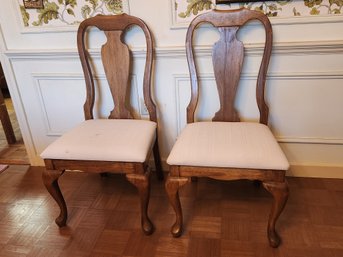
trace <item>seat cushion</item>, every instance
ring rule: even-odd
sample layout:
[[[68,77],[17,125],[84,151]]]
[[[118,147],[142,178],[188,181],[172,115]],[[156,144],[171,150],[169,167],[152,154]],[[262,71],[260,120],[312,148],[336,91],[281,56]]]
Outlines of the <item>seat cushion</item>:
[[[117,161],[128,162],[143,162],[145,161],[155,139],[156,127],[156,122],[140,120],[112,119],[99,119],[95,120],[89,120],[85,121],[59,138],[45,149],[40,156],[44,159],[57,159],[80,160]]]
[[[269,128],[263,124],[243,122],[199,122],[188,124],[182,132],[174,146],[167,160],[168,165],[202,166],[209,167],[222,167],[260,169],[267,169],[286,170],[289,168],[289,164],[285,156]]]

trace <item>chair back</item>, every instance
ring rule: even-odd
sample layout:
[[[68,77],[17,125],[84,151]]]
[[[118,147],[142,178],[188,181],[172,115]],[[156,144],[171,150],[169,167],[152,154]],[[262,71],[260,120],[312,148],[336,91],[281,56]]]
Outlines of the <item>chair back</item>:
[[[186,50],[191,80],[191,99],[187,109],[187,123],[194,123],[194,115],[197,105],[199,96],[198,75],[194,59],[193,38],[194,31],[198,25],[205,22],[209,23],[218,28],[220,35],[220,39],[214,44],[212,52],[212,58],[215,77],[218,90],[220,104],[220,108],[212,120],[215,121],[224,121],[233,122],[240,121],[238,114],[234,107],[234,102],[240,78],[244,56],[244,47],[242,42],[238,40],[236,36],[239,28],[251,20],[259,20],[263,25],[265,29],[266,40],[262,59],[257,79],[256,94],[256,99],[260,114],[260,123],[267,124],[268,120],[268,107],[265,102],[264,95],[264,91],[267,71],[272,49],[272,30],[270,22],[267,16],[260,12],[244,9],[234,10],[214,10],[197,16],[190,24],[187,32],[186,41]]]
[[[85,120],[93,119],[93,112],[95,97],[95,92],[93,76],[91,71],[88,54],[85,45],[85,33],[88,27],[94,26],[103,31],[107,38],[107,42],[102,46],[101,51],[102,62],[113,99],[115,107],[111,112],[108,118],[113,119],[130,119],[134,117],[126,105],[127,93],[129,92],[131,61],[131,56],[129,48],[123,41],[123,35],[130,26],[135,25],[139,26],[143,30],[146,40],[146,59],[143,83],[143,87],[144,101],[150,116],[150,120],[156,121],[156,107],[151,97],[151,76],[153,57],[153,41],[152,36],[148,27],[141,19],[125,14],[119,15],[99,15],[85,20],[80,24],[77,35],[77,46],[85,78],[87,92],[84,107]]]

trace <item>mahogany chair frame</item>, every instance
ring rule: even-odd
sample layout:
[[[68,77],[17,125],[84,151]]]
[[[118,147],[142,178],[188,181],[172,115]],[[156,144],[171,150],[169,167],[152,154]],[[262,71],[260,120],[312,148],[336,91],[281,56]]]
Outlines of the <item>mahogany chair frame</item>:
[[[111,119],[131,119],[134,117],[127,108],[125,102],[128,86],[130,81],[129,74],[131,65],[129,48],[123,41],[124,32],[131,26],[136,25],[142,29],[146,38],[146,59],[143,84],[143,91],[145,103],[150,116],[150,120],[157,123],[156,107],[152,99],[151,92],[151,77],[153,61],[153,39],[149,29],[141,19],[125,14],[111,16],[99,15],[95,17],[84,20],[80,25],[77,34],[77,46],[85,78],[86,86],[86,100],[84,106],[85,120],[94,119],[93,110],[95,99],[95,89],[94,82],[87,51],[85,45],[85,33],[88,27],[94,26],[103,31],[107,38],[107,42],[102,46],[101,53],[103,64],[115,106],[108,118]],[[154,229],[153,225],[148,216],[148,208],[150,189],[150,184],[149,180],[150,174],[148,163],[150,154],[149,153],[144,163],[132,162],[122,162],[100,161],[46,159],[44,160],[46,168],[42,175],[44,185],[60,207],[60,213],[55,222],[60,227],[65,226],[67,219],[67,209],[66,204],[58,184],[58,180],[65,170],[78,170],[95,173],[125,173],[126,177],[139,191],[141,206],[141,223],[143,232],[148,235],[152,233]],[[163,173],[161,165],[156,129],[156,138],[152,150],[158,179],[163,180]]]
[[[1,63],[0,65],[0,121],[2,125],[5,135],[8,144],[14,144],[16,143],[16,139],[12,124],[10,118],[5,102],[5,100],[3,94],[1,90],[2,86],[7,87],[7,85],[5,77],[2,68]]]
[[[219,94],[220,108],[211,121],[240,122],[238,114],[234,107],[234,101],[239,82],[244,56],[244,50],[243,43],[236,38],[236,34],[240,27],[252,20],[257,20],[261,22],[265,28],[266,34],[265,46],[257,80],[256,95],[257,103],[260,114],[259,122],[263,124],[267,125],[268,121],[268,114],[269,110],[264,98],[266,77],[269,62],[272,48],[272,28],[269,19],[262,13],[245,9],[241,9],[229,11],[216,10],[197,16],[191,23],[188,29],[186,40],[186,49],[191,81],[191,99],[187,109],[187,123],[193,123],[199,95],[199,89],[197,71],[196,65],[194,59],[194,52],[192,44],[193,38],[193,33],[199,24],[206,22],[211,24],[219,29],[220,35],[219,41],[214,44],[213,51],[213,61],[215,77]],[[277,247],[280,243],[280,238],[275,229],[275,224],[285,205],[288,198],[288,186],[285,177],[285,170],[269,170],[249,169],[206,167],[171,165],[170,172],[165,185],[170,202],[176,214],[176,223],[172,226],[171,232],[174,237],[182,235],[183,223],[182,211],[178,191],[180,187],[188,183],[192,177],[207,177],[222,180],[236,180],[240,179],[255,180],[261,181],[266,190],[270,192],[274,199],[270,215],[267,229],[269,242],[272,247]],[[227,62],[230,58],[231,63]]]

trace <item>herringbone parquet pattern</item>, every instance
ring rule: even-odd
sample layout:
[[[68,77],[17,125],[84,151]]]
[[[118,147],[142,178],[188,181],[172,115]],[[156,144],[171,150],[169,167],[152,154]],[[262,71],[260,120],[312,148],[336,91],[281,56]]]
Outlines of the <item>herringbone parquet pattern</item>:
[[[151,257],[180,257],[184,256],[205,257],[217,256],[230,257],[270,257],[343,257],[343,180],[327,179],[289,178],[290,192],[289,201],[280,219],[277,227],[283,239],[282,245],[277,249],[269,248],[266,234],[266,227],[272,198],[262,187],[258,188],[248,181],[221,182],[202,178],[181,189],[181,197],[185,220],[185,232],[181,238],[173,239],[169,232],[170,227],[174,221],[174,214],[167,201],[163,182],[158,182],[153,178],[150,207],[150,215],[156,227],[155,233],[151,236],[144,236],[140,229],[139,206],[138,195],[135,188],[121,176],[115,175],[105,178],[95,174],[68,172],[62,176],[60,184],[69,208],[68,228],[58,229],[53,220],[59,214],[57,206],[43,186],[41,179],[42,168],[30,168],[28,171],[26,166],[12,166],[0,175],[0,256],[78,257],[85,256],[100,257],[121,256],[130,257],[134,256]]]

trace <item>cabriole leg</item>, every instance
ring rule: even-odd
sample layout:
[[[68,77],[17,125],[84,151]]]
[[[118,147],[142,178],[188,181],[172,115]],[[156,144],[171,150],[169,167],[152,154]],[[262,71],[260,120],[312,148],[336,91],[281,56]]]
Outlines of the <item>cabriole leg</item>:
[[[154,227],[148,216],[148,207],[150,195],[150,172],[148,171],[144,174],[127,174],[126,176],[129,182],[130,182],[138,189],[140,198],[141,206],[141,224],[143,232],[147,235],[149,235],[153,233],[154,229]]]
[[[285,182],[263,182],[263,185],[266,189],[268,191],[272,194],[274,199],[268,223],[268,234],[269,244],[273,247],[278,247],[281,241],[281,240],[275,229],[275,225],[277,220],[284,208],[288,198],[289,192],[287,181],[283,181]]]
[[[66,225],[67,218],[68,214],[67,213],[67,209],[65,201],[59,187],[58,182],[59,177],[64,173],[64,171],[56,170],[44,170],[42,176],[43,182],[45,186],[50,194],[55,200],[60,208],[60,212],[59,216],[55,219],[56,224],[60,227],[62,227]]]
[[[189,182],[191,180],[188,178],[178,177],[174,177],[168,176],[167,180],[165,184],[166,191],[170,202],[175,212],[176,216],[176,220],[174,224],[171,229],[171,232],[174,237],[178,237],[181,236],[183,228],[183,221],[182,210],[179,197],[179,193],[178,192],[179,188]]]

